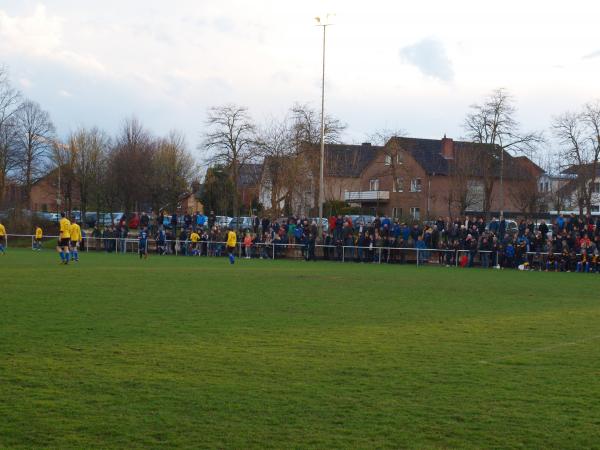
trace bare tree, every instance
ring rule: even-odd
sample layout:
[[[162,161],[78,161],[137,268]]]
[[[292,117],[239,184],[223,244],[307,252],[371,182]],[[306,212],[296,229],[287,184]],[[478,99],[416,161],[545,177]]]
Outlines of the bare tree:
[[[42,110],[39,104],[30,100],[26,100],[21,106],[16,114],[17,130],[16,144],[19,160],[18,168],[20,179],[24,187],[25,203],[30,208],[31,192],[32,186],[39,178],[45,174],[48,158],[52,149],[52,143],[54,139],[55,129],[48,112]]]
[[[460,214],[473,209],[481,209],[484,200],[483,189],[481,189],[483,183],[481,179],[477,177],[477,163],[471,151],[461,150],[456,149],[453,159],[448,160],[448,178],[449,186],[444,198],[448,205],[448,213],[451,217],[456,208]]]
[[[152,158],[155,150],[156,144],[151,135],[135,117],[124,121],[120,132],[115,141],[115,145],[110,155],[110,165],[111,175],[114,179],[120,200],[126,211],[133,211],[139,209],[140,203],[149,202],[149,177],[152,173]]]
[[[70,153],[69,160],[75,186],[73,187],[78,190],[82,216],[84,216],[91,202],[95,202],[96,210],[100,206],[98,200],[100,195],[102,175],[110,145],[110,139],[106,133],[95,127],[88,129],[83,127],[70,135],[68,149]]]
[[[315,146],[320,144],[321,125],[319,113],[308,105],[296,103],[290,108],[293,133],[293,138],[296,145],[299,146],[306,143]],[[325,131],[324,135],[326,144],[332,144],[339,143],[346,126],[341,121],[334,117],[325,115]]]
[[[281,120],[273,119],[259,129],[260,154],[263,159],[263,182],[269,193],[269,203],[267,207],[275,218],[281,214],[281,202],[288,206],[292,204],[294,197],[301,195],[308,178],[307,166],[303,158],[298,155],[294,143],[294,129],[288,117]]]
[[[212,107],[208,110],[206,124],[208,129],[204,134],[204,139],[200,148],[206,155],[206,161],[211,165],[221,165],[226,168],[232,185],[237,187],[238,183],[240,167],[244,164],[251,162],[257,157],[259,150],[256,134],[256,127],[249,114],[247,108],[232,104],[222,106]],[[239,201],[238,196],[234,195],[232,200],[234,217],[239,215]]]
[[[489,150],[480,154],[483,174],[484,200],[483,206],[486,213],[490,212],[492,201],[492,193],[497,180],[505,172],[502,166],[503,152],[521,153],[531,158],[543,139],[541,133],[531,132],[524,133],[520,131],[520,126],[516,118],[516,110],[512,96],[505,89],[496,89],[480,104],[471,105],[472,112],[467,115],[463,125],[468,139],[475,143],[488,144],[492,146]]]
[[[573,182],[580,212],[583,216],[584,208],[589,215],[592,207],[592,196],[594,192],[594,184],[600,168],[600,101],[584,105],[580,112],[574,113],[566,113],[554,120],[553,125],[554,132],[562,147],[561,157],[570,166],[571,172],[576,177]]]
[[[521,180],[513,184],[509,190],[509,196],[522,215],[527,216],[542,212],[546,209],[545,204],[546,195],[538,190],[538,183],[536,179],[532,177],[529,177]]]
[[[17,127],[16,114],[21,103],[21,98],[20,93],[11,86],[7,70],[4,66],[0,66],[0,208],[2,205],[8,176],[17,168],[18,163],[16,142],[17,134]]]
[[[295,152],[303,158],[304,165],[302,166],[308,169],[307,177],[304,179],[306,187],[300,189],[304,192],[308,192],[312,191],[313,204],[317,205],[319,201],[318,196],[318,185],[320,166],[321,118],[319,113],[307,104],[301,104],[297,103],[290,108],[292,127],[292,136]],[[324,122],[324,140],[325,144],[335,144],[340,143],[346,125],[336,118],[331,116],[326,115]]]
[[[391,138],[396,137],[408,137],[409,135],[407,131],[403,129],[399,128],[398,129],[382,128],[383,129],[378,129],[367,135],[366,138],[367,142],[369,142],[374,145],[380,146],[384,146],[388,143]]]
[[[160,206],[166,205],[169,209],[173,211],[177,209],[180,197],[189,189],[196,170],[196,165],[194,159],[188,151],[184,136],[180,133],[175,131],[171,131],[166,138],[159,139],[153,161],[153,174],[150,183],[153,196],[153,208],[158,210]]]

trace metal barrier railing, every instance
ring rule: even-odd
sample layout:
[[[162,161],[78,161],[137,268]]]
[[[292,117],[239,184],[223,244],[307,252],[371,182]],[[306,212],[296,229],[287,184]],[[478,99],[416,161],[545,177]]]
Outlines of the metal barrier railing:
[[[459,267],[463,256],[467,257],[465,266],[472,267],[478,266],[485,268],[496,266],[507,262],[507,257],[502,252],[487,250],[459,249],[440,249],[385,246],[329,245],[308,243],[296,244],[273,242],[260,242],[247,246],[242,242],[237,242],[235,251],[239,257],[243,256],[254,258],[258,257],[268,259],[291,258],[316,259],[345,262],[347,261],[380,263],[414,263],[418,266],[436,262],[440,265]],[[160,240],[146,239],[147,251],[153,250],[160,254],[211,256],[226,256],[226,241],[211,241],[202,240],[195,242],[188,240],[170,239]],[[84,236],[80,250],[88,251],[103,251],[111,253],[137,253],[139,249],[139,239],[128,237],[102,237]],[[7,234],[6,245],[11,241],[7,238],[25,238],[31,240],[31,248],[35,250],[36,240],[34,235],[24,234]],[[549,252],[522,252],[518,254],[528,260],[538,257],[547,258]],[[43,240],[58,239],[60,236],[44,236]],[[508,267],[513,267],[518,262],[515,258]],[[551,254],[560,256],[561,252]],[[576,256],[582,256],[578,252]]]
[[[457,260],[457,250],[406,247],[342,245],[306,244],[294,244],[274,242],[266,242],[254,243],[250,246],[246,246],[241,242],[237,242],[236,249],[238,256],[249,254],[250,257],[260,257],[274,259],[286,257],[292,257],[308,259],[319,259],[344,262],[349,261],[384,263],[396,262],[403,263],[412,261],[419,265],[429,262],[432,254],[445,254],[454,255],[452,262]],[[193,254],[209,256],[221,256],[225,255],[226,242],[201,240],[193,243],[188,240],[183,241],[178,239],[159,241],[149,238],[147,242],[148,250],[152,249],[163,254]],[[134,252],[138,252],[139,239],[127,237],[101,237],[85,236],[82,240],[81,249],[87,251],[105,251],[116,254]],[[7,237],[24,238],[31,239],[32,249],[35,244],[35,236],[26,234],[8,234]],[[44,240],[57,239],[60,236],[43,236]],[[290,249],[293,253],[289,254]]]

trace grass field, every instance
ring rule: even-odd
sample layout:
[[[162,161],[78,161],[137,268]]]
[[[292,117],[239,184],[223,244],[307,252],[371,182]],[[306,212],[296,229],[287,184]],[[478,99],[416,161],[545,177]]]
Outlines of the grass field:
[[[13,250],[0,257],[0,447],[105,448],[179,447],[198,448],[349,448],[353,447],[482,448],[598,448],[600,441],[600,276],[425,267],[243,260],[230,267],[224,259],[153,257],[143,262],[131,255],[83,254],[79,265],[59,266],[56,253]]]

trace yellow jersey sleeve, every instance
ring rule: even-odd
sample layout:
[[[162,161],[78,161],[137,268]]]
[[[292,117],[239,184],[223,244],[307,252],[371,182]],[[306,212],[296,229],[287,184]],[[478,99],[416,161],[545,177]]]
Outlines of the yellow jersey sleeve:
[[[73,241],[77,241],[75,242],[81,241],[81,231],[80,226],[76,223],[72,223],[70,227],[70,239]]]
[[[59,223],[60,227],[60,238],[63,239],[69,239],[70,237],[70,222],[67,218],[62,218]]]

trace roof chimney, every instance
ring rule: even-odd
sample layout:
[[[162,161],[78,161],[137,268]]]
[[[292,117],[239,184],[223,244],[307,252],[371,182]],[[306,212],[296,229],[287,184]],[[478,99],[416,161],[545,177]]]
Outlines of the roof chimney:
[[[453,139],[449,138],[447,138],[445,134],[443,138],[441,141],[441,155],[446,159],[453,159],[454,157],[454,144]]]

